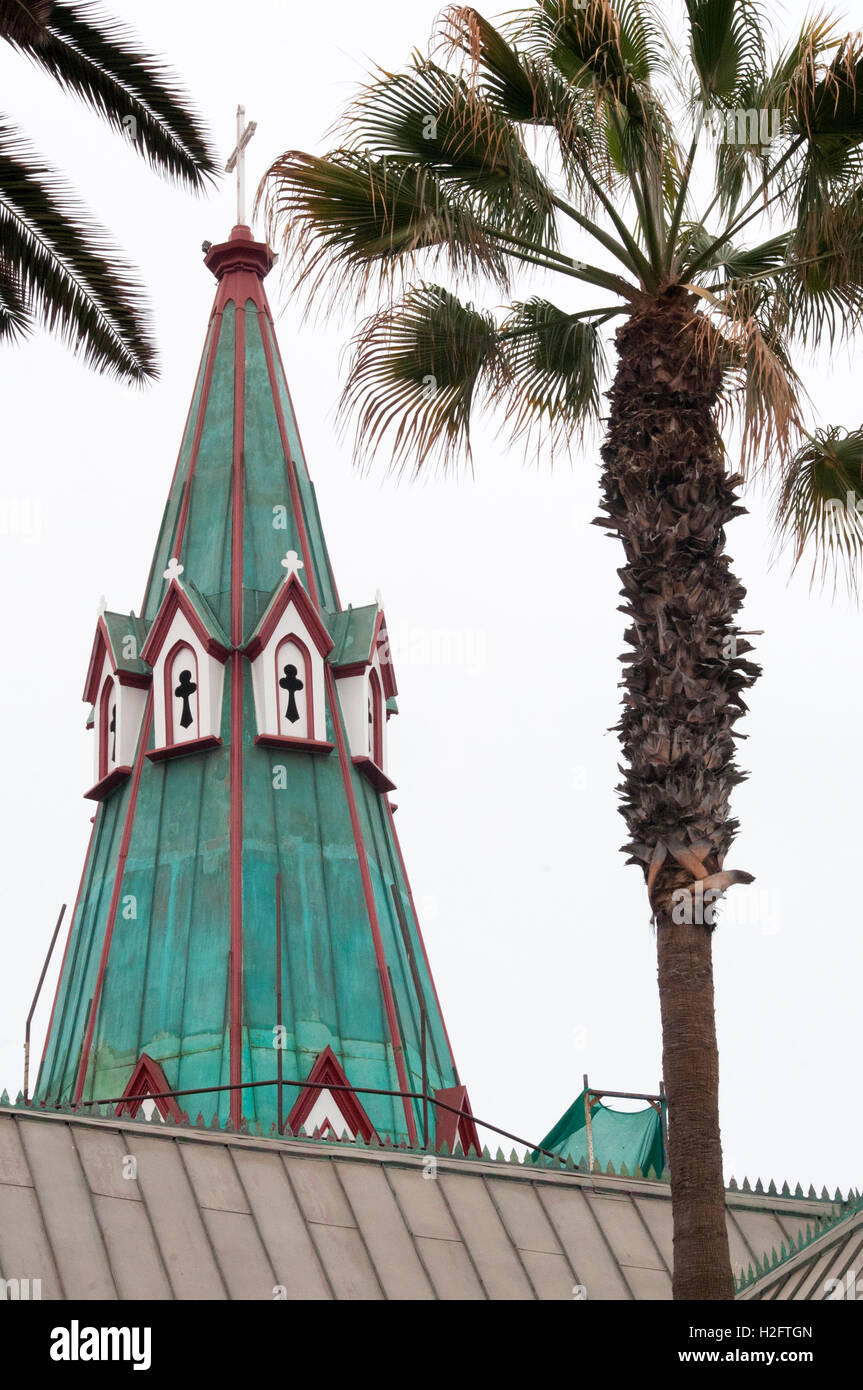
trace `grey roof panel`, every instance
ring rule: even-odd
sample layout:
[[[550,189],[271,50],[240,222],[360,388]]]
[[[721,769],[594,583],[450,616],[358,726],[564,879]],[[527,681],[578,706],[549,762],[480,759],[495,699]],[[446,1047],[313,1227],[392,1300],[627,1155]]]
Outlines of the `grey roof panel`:
[[[460,1235],[440,1188],[438,1178],[426,1176],[426,1169],[392,1167],[387,1176],[392,1190],[398,1202],[408,1227],[415,1239],[423,1237],[447,1241],[460,1241]]]
[[[42,1280],[42,1298],[243,1299],[315,1299],[570,1300],[575,1284],[585,1284],[590,1299],[662,1299],[671,1296],[671,1207],[668,1183],[480,1159],[438,1157],[433,1167],[422,1153],[306,1139],[294,1140],[37,1110],[0,1104],[0,1277]],[[739,1275],[757,1262],[758,1281],[742,1287],[739,1298],[827,1298],[829,1281],[863,1261],[863,1210],[854,1198],[846,1202],[734,1190],[727,1197],[733,1263]],[[811,1241],[772,1268],[773,1248],[787,1247],[809,1226]]]
[[[276,1276],[276,1283],[284,1288],[286,1299],[330,1299],[332,1294],[312,1240],[299,1208],[280,1156],[277,1152],[264,1153],[239,1148],[233,1154],[236,1169]]]
[[[119,1298],[125,1300],[165,1301],[173,1299],[173,1293],[146,1209],[141,1201],[96,1194],[93,1198],[94,1209],[103,1235]],[[129,1256],[134,1250],[134,1260]]]
[[[461,1231],[463,1239],[470,1249],[479,1275],[490,1299],[501,1300],[531,1299],[536,1297],[522,1261],[482,1181],[477,1181],[473,1174],[453,1172],[439,1164],[439,1183],[454,1219]]]
[[[359,1232],[356,1228],[315,1223],[311,1227],[312,1236],[336,1298],[348,1300],[379,1300],[385,1298],[382,1286]]]
[[[187,1300],[203,1299],[216,1300],[227,1298],[227,1289],[217,1264],[206,1228],[174,1139],[143,1130],[135,1132],[131,1126],[126,1135],[130,1153],[137,1158],[138,1181],[176,1298]]]
[[[528,1250],[558,1256],[562,1254],[562,1247],[532,1185],[524,1182],[518,1183],[495,1178],[486,1178],[486,1184],[490,1195],[513,1241],[520,1251]]]
[[[434,1292],[388,1182],[384,1168],[379,1164],[352,1163],[333,1160],[333,1165],[354,1214],[370,1256],[377,1270],[388,1299],[422,1300],[434,1298]]]
[[[278,1282],[251,1215],[234,1211],[203,1208],[202,1216],[217,1262],[232,1300],[273,1300]]]
[[[62,1299],[65,1295],[65,1290],[58,1273],[35,1191],[32,1187],[12,1185],[0,1182],[0,1277],[7,1280],[40,1279],[42,1299]]]
[[[37,1128],[32,1123],[21,1130],[22,1145],[38,1196],[41,1215],[64,1288],[76,1290],[76,1296],[85,1299],[117,1299],[117,1293],[101,1231],[94,1212],[91,1195],[74,1145],[71,1127],[53,1125]]]
[[[249,1213],[249,1205],[228,1149],[211,1145],[184,1145],[181,1152],[186,1171],[194,1189],[200,1207],[229,1212]]]
[[[542,1190],[541,1199],[548,1212],[576,1275],[576,1281],[586,1287],[589,1299],[632,1299],[631,1289],[612,1254],[584,1192],[550,1184]]]
[[[530,1249],[520,1252],[527,1273],[540,1300],[573,1301],[576,1282],[568,1261],[563,1254],[554,1254]]]
[[[418,1252],[439,1300],[484,1301],[486,1295],[476,1269],[466,1249],[459,1241],[426,1236],[416,1236],[415,1240]]]
[[[624,1267],[628,1278],[630,1269],[644,1269],[665,1273],[665,1268],[655,1244],[631,1199],[628,1195],[612,1196],[605,1194],[588,1195],[587,1199],[620,1266]]]
[[[332,1226],[355,1227],[356,1222],[347,1199],[327,1158],[310,1158],[284,1155],[284,1163],[306,1221]]]

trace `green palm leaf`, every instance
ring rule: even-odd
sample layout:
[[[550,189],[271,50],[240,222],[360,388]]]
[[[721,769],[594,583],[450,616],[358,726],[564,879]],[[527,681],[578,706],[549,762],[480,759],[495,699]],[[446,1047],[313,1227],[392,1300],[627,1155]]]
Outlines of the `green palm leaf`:
[[[727,102],[738,105],[734,98],[742,82],[764,69],[765,53],[764,37],[758,10],[751,0],[685,0],[690,33],[690,56],[698,80],[700,100],[704,102]]]
[[[351,146],[379,158],[421,162],[433,168],[444,187],[451,182],[459,196],[465,196],[482,222],[553,247],[556,239],[554,205],[549,187],[529,156],[512,122],[496,108],[485,101],[460,78],[427,61],[416,59],[410,72],[386,76],[366,88],[347,113],[343,124]]]
[[[57,333],[93,367],[140,382],[156,375],[154,356],[142,307],[142,293],[129,268],[112,245],[106,233],[92,221],[57,175],[37,158],[6,121],[0,118],[0,296],[4,300],[5,337],[20,336],[35,320]]]
[[[852,592],[858,591],[860,564],[863,553],[863,428],[849,431],[833,427],[816,431],[796,454],[778,492],[776,518],[780,537],[792,546],[795,566],[809,547],[813,552],[813,578],[820,570],[823,581],[832,573],[834,589],[842,572]]]
[[[514,305],[502,327],[500,338],[507,368],[508,399],[505,416],[513,439],[534,434],[537,446],[568,447],[581,436],[585,427],[599,419],[602,387],[608,370],[598,324],[565,312],[546,300],[534,298]],[[611,316],[598,311],[600,319]]]
[[[432,168],[397,159],[380,159],[342,148],[325,159],[289,150],[268,170],[268,184],[259,190],[269,227],[288,220],[293,231],[292,258],[297,270],[297,288],[306,283],[313,294],[327,281],[335,297],[352,288],[364,291],[375,272],[388,284],[401,264],[423,251],[445,261],[456,274],[480,266],[500,284],[506,281],[505,256],[466,201],[447,188]]]
[[[127,27],[109,17],[99,6],[91,3],[38,5],[24,5],[18,0],[0,0],[0,35],[125,136],[156,170],[200,190],[216,172],[216,164],[204,128],[167,66],[142,50]]]
[[[369,318],[360,328],[353,344],[353,364],[340,408],[356,418],[357,455],[372,455],[385,436],[391,435],[393,464],[402,465],[410,459],[418,472],[432,453],[437,452],[445,464],[462,452],[470,455],[470,415],[478,393],[488,401],[500,397],[508,384],[508,374],[493,316],[461,303],[449,291],[433,284],[418,284],[399,301]]]

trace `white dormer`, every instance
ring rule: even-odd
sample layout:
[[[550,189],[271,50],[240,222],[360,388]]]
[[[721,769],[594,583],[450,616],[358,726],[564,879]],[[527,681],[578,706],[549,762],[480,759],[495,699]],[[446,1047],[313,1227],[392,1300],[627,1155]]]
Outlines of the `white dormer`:
[[[217,620],[204,599],[191,585],[183,585],[179,578],[183,568],[172,563],[170,583],[143,650],[143,656],[153,670],[153,712],[154,746],[147,756],[157,760],[220,745],[225,662],[231,651]]]
[[[135,616],[104,612],[100,613],[94,640],[83,699],[93,708],[88,725],[94,732],[93,765],[93,785],[85,795],[90,799],[102,800],[132,772],[151,677],[142,659],[143,626]]]
[[[335,662],[337,687],[353,762],[380,792],[393,790],[395,786],[388,773],[387,724],[389,713],[394,710],[397,690],[384,614],[379,605],[366,609],[355,609],[340,617],[346,619],[344,636],[340,646],[339,659]]]
[[[245,648],[245,654],[250,661],[258,731],[257,742],[273,746],[292,746],[312,752],[329,752],[333,746],[326,738],[326,708],[325,659],[334,644],[296,572],[303,566],[295,552],[290,552],[283,562],[287,572]]]

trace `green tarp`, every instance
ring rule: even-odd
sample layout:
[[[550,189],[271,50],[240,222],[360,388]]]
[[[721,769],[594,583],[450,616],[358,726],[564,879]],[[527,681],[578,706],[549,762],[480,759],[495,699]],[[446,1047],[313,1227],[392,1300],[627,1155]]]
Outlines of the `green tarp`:
[[[653,1106],[634,1112],[615,1111],[596,1101],[591,1110],[591,1124],[595,1162],[605,1171],[609,1162],[616,1173],[625,1164],[630,1174],[638,1167],[646,1175],[651,1166],[659,1177],[665,1167],[661,1118]],[[575,1165],[588,1163],[588,1145],[584,1090],[531,1155],[535,1162],[541,1157],[539,1150],[551,1151],[564,1160],[570,1157]]]

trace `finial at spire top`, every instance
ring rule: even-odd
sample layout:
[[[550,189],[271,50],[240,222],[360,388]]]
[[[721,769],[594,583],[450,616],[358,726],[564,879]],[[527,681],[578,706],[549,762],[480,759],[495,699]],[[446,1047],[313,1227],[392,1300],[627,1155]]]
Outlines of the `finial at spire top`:
[[[254,121],[245,124],[245,108],[238,104],[237,113],[237,144],[225,164],[225,171],[231,174],[236,168],[237,176],[237,225],[246,225],[245,216],[245,149],[258,127]]]

